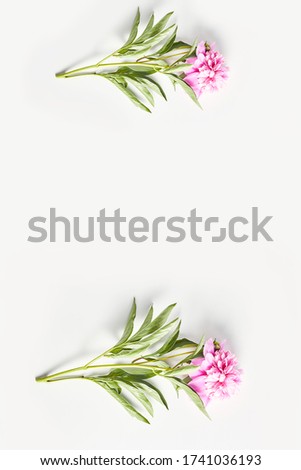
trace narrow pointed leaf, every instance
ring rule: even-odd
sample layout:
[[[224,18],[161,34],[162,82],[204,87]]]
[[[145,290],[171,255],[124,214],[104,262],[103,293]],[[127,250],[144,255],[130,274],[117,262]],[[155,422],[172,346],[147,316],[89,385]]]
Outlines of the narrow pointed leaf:
[[[133,24],[132,28],[129,35],[128,39],[121,49],[118,51],[121,53],[123,52],[121,51],[129,45],[132,44],[136,37],[138,32],[138,28],[140,23],[140,9],[138,8]]]
[[[160,369],[165,369],[169,368],[169,366],[166,361],[162,360],[159,358],[156,358],[148,360],[148,364],[156,368],[157,367],[162,368]],[[157,375],[159,373],[161,373],[161,371],[157,371]]]
[[[192,55],[195,54],[198,42],[196,39],[193,44],[190,47],[184,54],[184,55],[179,58],[174,64],[175,64],[180,61],[184,61],[185,60]]]
[[[175,28],[175,25],[171,25],[171,26],[160,32],[154,36],[150,37],[149,39],[144,42],[144,46],[149,46],[153,47],[164,39],[165,39],[168,34]]]
[[[182,338],[178,340],[177,340],[175,344],[175,349],[192,347],[196,347],[197,345],[198,344],[186,338]]]
[[[125,348],[116,353],[114,353],[114,357],[119,357],[130,358],[135,357],[133,358],[138,358],[144,356],[143,352],[144,353],[146,353],[150,346],[150,343],[145,343],[140,347],[139,348],[127,349]]]
[[[177,395],[177,398],[179,398],[179,390],[180,390],[177,384],[172,382],[171,382],[174,389]]]
[[[160,95],[167,101],[167,98],[165,93],[161,86],[153,79],[152,79],[148,77],[143,77],[142,81],[143,80],[145,82],[147,81],[149,85],[156,93]]]
[[[145,341],[150,344],[153,345],[160,340],[165,336],[168,334],[178,321],[178,318],[176,318],[176,319],[164,326],[163,326],[152,333],[145,338]]]
[[[126,56],[134,58],[132,57],[138,56],[138,58],[142,58],[140,57],[144,55],[151,49],[151,47],[150,45],[145,46],[143,45],[134,45],[125,52],[121,56],[128,57]]]
[[[172,50],[174,45],[177,33],[178,27],[176,27],[174,33],[168,38],[166,42],[162,47],[162,48],[157,51],[156,54],[158,55],[162,55]]]
[[[162,327],[165,323],[167,319],[176,305],[176,303],[170,305],[161,312],[150,324],[146,329],[145,334],[146,335],[147,335],[157,330]]]
[[[149,38],[152,33],[151,33],[154,23],[154,14],[152,14],[146,27],[141,35],[137,38],[136,42],[142,42]]]
[[[174,83],[179,84],[192,100],[201,108],[201,106],[198,100],[196,95],[190,86],[184,81],[181,78],[174,74],[167,74],[171,79]]]
[[[114,74],[116,81],[122,85],[122,86],[126,87],[127,85],[126,81],[122,76],[115,74]]]
[[[100,377],[93,380],[97,383],[106,383],[106,385],[112,389],[114,389],[119,395],[122,391],[122,390],[120,386],[119,386],[117,381],[113,380],[107,380],[107,378]]]
[[[109,75],[113,76],[113,78],[121,76],[125,79],[129,77],[143,77],[156,73],[156,70],[150,67],[142,67],[140,62],[136,64],[138,65],[134,64],[120,67],[117,71]]]
[[[152,417],[153,415],[153,407],[151,403],[145,394],[143,390],[139,389],[138,383],[134,385],[126,381],[119,380],[122,385],[124,389],[125,388],[140,402],[149,413]]]
[[[157,401],[166,407],[166,409],[169,409],[165,398],[161,391],[159,389],[149,382],[148,382],[141,380],[139,382],[141,386],[143,386],[145,390],[147,390],[150,395]]]
[[[119,402],[129,414],[141,421],[145,423],[150,424],[148,420],[139,412],[135,409],[133,405],[123,396],[110,387],[106,384],[101,382],[94,382],[96,383],[106,390],[109,394]]]
[[[179,335],[180,328],[181,322],[179,322],[176,328],[172,334],[168,337],[166,341],[159,350],[158,350],[153,354],[159,356],[167,353],[171,351],[173,348]]]
[[[163,374],[165,376],[171,377],[185,374],[186,375],[190,373],[196,371],[194,370],[198,369],[198,366],[193,366],[193,365],[191,366],[177,367]]]
[[[191,68],[191,64],[183,63],[177,63],[177,64],[170,67],[166,69],[167,70],[163,73],[170,73],[181,72],[187,70]]]
[[[136,316],[136,302],[134,298],[131,310],[122,336],[119,341],[115,346],[117,346],[126,342],[131,335],[133,330],[135,318]]]
[[[204,335],[203,335],[199,342],[199,343],[194,353],[194,357],[196,357],[201,351],[204,345],[205,337]]]
[[[119,369],[113,369],[107,377],[115,380],[120,379],[125,380],[133,384],[138,384],[145,389],[150,396],[163,405],[168,409],[168,405],[161,391],[154,385],[145,379],[146,377],[143,375],[133,374],[123,370]]]
[[[117,81],[116,80],[116,79],[111,76],[107,76],[109,75],[102,75],[109,80],[118,88],[131,100],[134,105],[145,111],[149,113],[151,113],[150,109],[143,104],[134,93],[125,86]]]
[[[173,46],[173,50],[174,49],[191,48],[191,45],[185,42],[181,41],[176,41]]]
[[[118,369],[114,369],[105,377],[110,377],[110,378],[115,380],[118,378],[129,378],[130,381],[139,381],[148,379],[153,377],[156,375],[150,370],[144,370],[136,368],[132,368],[129,373],[129,369],[125,370],[121,368],[120,368]]]
[[[143,96],[147,99],[152,106],[154,106],[154,100],[153,96],[145,84],[139,78],[135,77],[127,77],[128,82],[129,82],[138,89]]]
[[[147,315],[144,321],[138,331],[131,337],[131,341],[135,341],[140,339],[144,336],[144,332],[150,324],[152,320],[153,316],[153,306],[151,306]]]
[[[151,31],[151,35],[150,36],[152,37],[156,35],[162,31],[164,29],[168,22],[170,18],[173,14],[173,12],[169,12],[157,23],[154,25]]]
[[[189,386],[184,383],[179,379],[172,377],[166,377],[169,381],[182,390],[189,396],[198,408],[206,417],[210,419],[210,416],[209,416],[201,399],[197,394],[197,393],[192,390]]]
[[[156,369],[156,364],[153,364],[153,368],[152,369],[152,364],[148,364],[151,366],[147,369],[143,367],[139,367],[139,363],[135,363],[135,367],[128,367],[125,365],[120,364],[120,370],[129,371],[133,375],[144,376],[142,377],[149,378],[154,377],[158,372]]]
[[[177,365],[181,365],[181,364],[190,362],[192,359],[199,356],[201,352],[204,345],[204,341],[205,337],[203,335],[197,346],[195,350],[180,361]]]

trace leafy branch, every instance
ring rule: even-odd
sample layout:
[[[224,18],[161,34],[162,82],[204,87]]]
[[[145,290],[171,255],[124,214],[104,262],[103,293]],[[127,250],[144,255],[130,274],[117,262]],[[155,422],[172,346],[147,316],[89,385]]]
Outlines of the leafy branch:
[[[188,374],[197,368],[190,363],[193,358],[203,355],[204,337],[198,344],[185,338],[179,338],[181,321],[177,318],[169,320],[171,314],[176,304],[171,304],[161,312],[158,316],[154,317],[153,307],[150,308],[141,326],[135,332],[134,330],[137,308],[135,298],[121,338],[110,348],[92,359],[84,365],[45,376],[35,378],[37,382],[53,382],[74,379],[88,380],[100,386],[121,404],[131,415],[144,422],[149,423],[148,419],[143,415],[137,407],[141,406],[153,417],[153,411],[152,398],[157,401],[168,409],[167,402],[161,391],[150,380],[155,377],[162,377],[169,381],[177,391],[182,389],[204,414],[209,418],[201,398],[186,384],[189,380]],[[106,358],[114,361],[107,363],[99,363],[100,358]],[[173,366],[172,361],[180,358],[182,359]],[[128,362],[119,362],[121,357]],[[106,369],[107,373],[100,373]]]
[[[161,85],[154,79],[152,75],[161,74],[167,76],[174,85],[179,85],[198,106],[200,105],[194,91],[184,80],[183,72],[192,66],[186,63],[186,59],[194,54],[196,49],[196,42],[191,45],[177,40],[177,26],[174,24],[167,26],[173,12],[168,13],[156,24],[153,13],[144,29],[139,35],[139,29],[141,17],[138,9],[127,41],[116,51],[94,64],[55,74],[59,78],[69,78],[87,75],[93,75],[107,79],[120,90],[139,108],[147,112],[151,112],[149,105],[154,107],[154,92],[167,100],[166,95]]]

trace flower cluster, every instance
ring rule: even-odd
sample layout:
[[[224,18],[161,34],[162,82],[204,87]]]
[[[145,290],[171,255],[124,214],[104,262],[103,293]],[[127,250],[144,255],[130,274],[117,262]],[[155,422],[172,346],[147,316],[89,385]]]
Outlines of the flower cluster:
[[[215,44],[210,45],[202,40],[199,44],[196,50],[196,56],[187,59],[185,63],[192,64],[191,68],[185,71],[185,81],[194,91],[197,96],[198,97],[207,91],[211,92],[219,89],[228,78],[228,67],[225,65],[223,56],[215,49]]]
[[[189,374],[191,379],[189,385],[201,398],[205,406],[214,398],[226,398],[235,393],[236,390],[241,381],[241,370],[237,368],[237,359],[234,354],[224,348],[224,343],[220,344],[210,339],[205,342],[203,353],[203,357],[196,358],[191,361],[193,365],[199,366],[197,370]]]

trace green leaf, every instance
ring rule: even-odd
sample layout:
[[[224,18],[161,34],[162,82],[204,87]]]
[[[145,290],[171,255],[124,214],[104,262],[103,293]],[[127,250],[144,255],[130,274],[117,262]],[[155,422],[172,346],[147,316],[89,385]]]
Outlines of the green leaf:
[[[114,369],[105,377],[109,377],[114,379],[119,378],[129,377],[132,381],[137,381],[146,380],[155,376],[157,374],[155,374],[150,370],[135,368],[131,368],[131,372],[129,374],[128,369],[124,369],[118,368],[120,369]]]
[[[184,61],[185,60],[192,55],[195,54],[196,49],[198,42],[196,39],[193,44],[190,46],[189,50],[174,63],[175,64],[180,61]]]
[[[157,401],[166,407],[166,409],[169,409],[165,398],[161,391],[159,389],[149,382],[143,381],[145,380],[140,380],[139,383],[144,389],[148,391],[149,395],[150,395]]]
[[[162,55],[172,50],[174,45],[177,33],[178,27],[176,27],[174,33],[168,38],[166,42],[162,47],[162,48],[157,51],[156,54],[158,55]]]
[[[136,46],[134,45],[127,50],[127,51],[122,54],[122,57],[127,57],[127,56],[131,57],[135,57],[136,55],[139,59],[149,51],[151,47],[148,45],[144,47],[141,46],[143,45]]]
[[[143,356],[143,353],[147,351],[150,346],[150,343],[145,343],[140,347],[133,347],[133,344],[131,343],[128,348],[124,348],[119,351],[115,354],[114,352],[113,356],[116,357],[120,357],[129,358],[133,357],[138,358]],[[134,345],[136,346],[138,344],[139,346],[139,343],[138,343]]]
[[[204,335],[203,335],[199,342],[199,343],[194,353],[194,357],[196,357],[201,351],[204,345],[205,337]]]
[[[119,395],[122,391],[122,389],[121,388],[115,380],[109,380],[108,382],[107,378],[99,377],[94,379],[95,381],[95,382],[99,383],[100,382],[105,383],[112,389],[114,389]]]
[[[147,335],[157,330],[162,327],[165,323],[167,319],[176,305],[176,303],[170,305],[161,312],[150,324],[146,329],[144,334]]]
[[[104,74],[106,75],[101,75],[111,81],[114,85],[120,89],[133,103],[135,105],[141,109],[149,113],[151,113],[150,109],[143,104],[137,97],[134,93],[125,86],[117,81],[114,77],[111,76],[114,74],[108,75],[110,74]]]
[[[164,361],[159,358],[150,358],[148,361],[148,365],[153,366],[154,368],[158,367],[162,369],[166,369],[169,368],[169,365]],[[156,373],[157,375],[161,373],[161,371],[156,371]]]
[[[152,14],[146,27],[141,35],[140,35],[136,41],[137,42],[142,42],[150,37],[151,33],[154,23],[154,14]]]
[[[152,106],[154,106],[154,100],[153,96],[144,83],[137,77],[127,77],[128,82],[129,82],[139,90],[148,101],[149,101]]]
[[[177,340],[175,344],[175,348],[174,349],[186,348],[191,347],[197,346],[197,343],[194,342],[186,338],[182,338],[178,340]]]
[[[159,350],[158,350],[153,354],[158,356],[163,355],[171,351],[173,348],[179,335],[180,328],[181,324],[181,321],[180,321],[177,326],[173,333],[168,337],[166,341]]]
[[[175,12],[169,12],[154,26],[153,27],[151,30],[149,37],[153,37],[159,33],[164,29],[170,18],[173,14]],[[139,42],[141,42],[141,38],[139,38]],[[143,42],[145,39],[147,38],[143,38]]]
[[[152,322],[153,314],[153,306],[151,306],[145,319],[138,331],[132,336],[131,341],[135,341],[140,339],[144,336],[144,332],[150,324]]]
[[[191,47],[190,44],[186,43],[182,41],[176,41],[173,46],[174,51],[175,49],[179,49],[188,47],[189,48]]]
[[[144,389],[139,388],[139,384],[138,382],[134,385],[125,380],[120,380],[120,382],[124,388],[125,388],[140,402],[149,413],[152,417],[153,415],[153,407],[151,403],[145,394],[143,390]]]
[[[144,46],[148,46],[153,47],[164,39],[175,27],[175,25],[171,25],[171,26],[162,31],[155,35],[149,38],[148,40],[144,41]]]
[[[194,370],[198,369],[198,366],[193,366],[188,365],[190,366],[178,367],[174,368],[174,369],[162,374],[162,375],[171,377],[185,374],[186,375],[190,373],[196,371]]]
[[[116,81],[122,85],[122,86],[127,87],[127,83],[125,79],[121,76],[117,76],[116,74]]]
[[[181,72],[191,68],[191,64],[183,63],[178,64],[177,62],[177,64],[168,68],[163,72],[166,73],[170,73]]]
[[[106,383],[101,382],[97,382],[93,381],[96,383],[106,390],[107,392],[121,404],[129,414],[141,421],[145,423],[150,424],[148,420],[140,413],[136,410],[132,404],[122,395],[117,392],[113,389],[109,387]]]
[[[140,14],[137,13],[131,33],[129,38],[123,47],[117,51],[118,55],[131,55],[138,51],[142,54],[142,52],[145,52],[155,45],[159,43],[169,32],[174,25],[171,27],[164,29],[168,22],[170,17],[174,12],[170,12],[161,19],[158,23],[154,25],[154,15],[151,16],[149,21],[145,29],[141,35],[137,38],[138,27],[140,22]]]
[[[121,51],[129,45],[132,44],[136,37],[138,32],[138,28],[140,23],[140,9],[138,8],[133,24],[132,28],[130,32],[129,37],[125,44],[123,46],[118,52],[121,53],[123,52]]]
[[[178,317],[176,319],[164,326],[158,329],[149,335],[145,337],[145,344],[153,345],[161,339],[168,333],[170,332],[170,331],[178,321]]]
[[[187,385],[184,382],[177,378],[171,377],[166,377],[171,383],[184,391],[192,400],[198,408],[206,417],[210,419],[210,417],[207,412],[203,403],[203,402],[196,392],[195,392]]]
[[[146,377],[142,375],[135,375],[126,371],[120,369],[116,369],[111,371],[108,377],[112,377],[114,379],[118,379],[126,380],[131,383],[138,384],[146,390],[150,396],[160,403],[168,409],[168,405],[162,393],[158,388],[148,381],[145,380]]]
[[[120,77],[119,76],[125,79],[129,77],[133,77],[146,78],[150,75],[156,73],[156,70],[152,69],[153,68],[145,67],[146,68],[141,67],[141,63],[137,63],[137,65],[133,64],[133,65],[124,66],[120,67],[117,71],[109,75],[116,77]]]
[[[136,302],[134,298],[132,306],[123,334],[121,338],[115,346],[115,347],[126,342],[131,335],[133,330],[137,307],[136,309]]]
[[[174,74],[170,74],[166,73],[171,79],[171,80],[177,84],[179,84],[192,100],[201,108],[201,106],[198,100],[196,95],[191,87],[179,77],[178,76]]]
[[[135,367],[128,367],[125,365],[120,364],[120,370],[128,371],[130,369],[131,376],[132,375],[136,375],[140,377],[149,378],[153,377],[158,374],[157,373],[156,368],[156,364],[153,364],[154,369],[151,367],[147,369],[144,368],[146,367],[139,367],[139,363],[135,363]],[[153,365],[151,364],[147,364],[151,366]]]
[[[179,391],[180,389],[177,384],[172,382],[172,385],[177,395],[177,398],[179,398]]]
[[[149,87],[153,89],[156,93],[160,95],[167,101],[167,98],[165,93],[161,86],[153,79],[152,79],[148,77],[143,77],[143,79],[142,79],[144,82],[147,81],[149,85]]]
[[[201,352],[204,345],[204,341],[205,337],[203,336],[202,336],[194,352],[188,355],[177,364],[177,366],[188,362],[192,360],[193,358],[198,357]]]

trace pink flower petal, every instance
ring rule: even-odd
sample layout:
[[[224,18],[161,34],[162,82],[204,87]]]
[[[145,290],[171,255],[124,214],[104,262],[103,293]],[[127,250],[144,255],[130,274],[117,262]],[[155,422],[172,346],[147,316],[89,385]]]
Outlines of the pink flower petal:
[[[214,43],[209,46],[211,50],[206,50],[205,42],[201,41],[197,47],[196,52],[196,57],[188,58],[186,62],[192,65],[191,69],[185,70],[185,81],[194,91],[198,97],[204,92],[207,91],[211,92],[219,89],[228,78],[228,68],[224,63],[224,58],[216,49]]]
[[[235,393],[241,381],[242,370],[237,368],[237,358],[229,351],[225,349],[224,342],[220,344],[219,349],[215,349],[214,342],[211,338],[206,341],[204,348],[204,358],[197,358],[192,360],[192,364],[199,367],[190,376],[192,380],[188,384],[200,397],[206,406],[213,398],[227,398]]]

